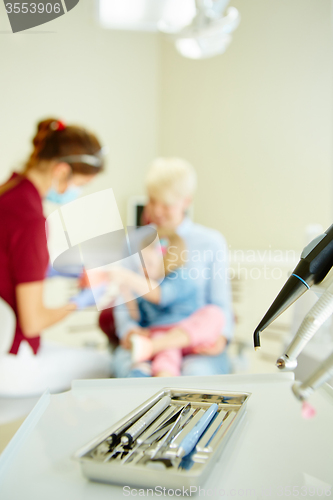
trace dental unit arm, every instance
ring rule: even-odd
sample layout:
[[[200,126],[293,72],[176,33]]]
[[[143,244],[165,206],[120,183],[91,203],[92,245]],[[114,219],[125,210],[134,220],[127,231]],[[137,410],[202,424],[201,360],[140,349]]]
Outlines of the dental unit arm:
[[[320,283],[326,276],[333,266],[333,224],[325,233],[317,237],[303,250],[300,261],[253,334],[255,349],[260,348],[260,339],[259,334],[306,291],[314,284]],[[294,370],[297,366],[297,358],[307,344],[322,325],[333,313],[333,283],[331,283],[323,294],[311,309],[304,319],[295,336],[283,355],[277,361],[277,367],[282,370]],[[295,382],[292,388],[295,396],[302,401],[306,400],[312,392],[333,377],[333,352],[305,382]]]
[[[266,328],[281,314],[313,285],[321,282],[326,276],[333,266],[333,224],[326,232],[316,238],[307,245],[302,252],[300,261],[256,329],[254,333],[254,346],[256,350],[260,348],[260,333]]]

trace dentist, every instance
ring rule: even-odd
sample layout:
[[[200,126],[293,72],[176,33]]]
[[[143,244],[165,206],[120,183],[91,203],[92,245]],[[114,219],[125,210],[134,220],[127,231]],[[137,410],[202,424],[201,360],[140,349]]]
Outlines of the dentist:
[[[53,309],[45,307],[43,301],[43,286],[49,260],[42,203],[44,198],[59,202],[72,201],[78,194],[80,187],[92,181],[103,169],[103,162],[101,156],[101,146],[95,135],[79,126],[68,126],[56,119],[51,118],[39,122],[33,142],[32,152],[24,166],[22,173],[13,173],[9,180],[0,187],[0,218],[1,222],[0,241],[0,297],[14,311],[16,319],[15,335],[7,357],[3,355],[0,360],[0,394],[26,394],[30,391],[40,392],[45,386],[51,387],[59,372],[59,361],[53,372],[48,365],[48,372],[54,380],[48,381],[47,376],[41,384],[35,380],[28,383],[29,375],[14,357],[18,355],[22,343],[28,343],[34,354],[38,354],[41,346],[41,332],[46,328],[62,320],[73,311],[84,308],[94,303],[91,290],[85,290],[71,299],[67,305]],[[22,380],[16,375],[17,384],[11,385],[11,370],[17,374],[19,369]],[[72,359],[67,361],[75,365],[76,361]],[[43,376],[43,369],[36,371]],[[65,367],[61,364],[61,372]]]

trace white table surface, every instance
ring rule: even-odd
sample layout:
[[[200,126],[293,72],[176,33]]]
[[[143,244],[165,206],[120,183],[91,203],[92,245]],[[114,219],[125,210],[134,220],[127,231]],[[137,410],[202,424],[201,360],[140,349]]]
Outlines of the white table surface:
[[[174,387],[252,392],[245,418],[231,438],[204,486],[206,490],[213,489],[211,498],[249,498],[253,499],[272,498],[285,498],[288,494],[278,488],[297,487],[289,498],[295,498],[297,488],[303,487],[303,494],[309,488],[333,487],[333,398],[327,389],[319,391],[310,399],[317,412],[316,418],[309,420],[301,419],[300,404],[291,393],[293,374],[277,374],[265,375],[236,375],[205,377],[186,377],[167,379],[113,379],[93,381],[75,381],[70,392],[57,395],[45,394],[23,424],[0,458],[0,500],[90,500],[115,499],[126,498],[122,487],[90,482],[82,476],[79,464],[71,459],[72,454],[163,387]],[[299,498],[320,498],[316,495]],[[270,488],[268,498],[264,489]],[[246,493],[250,488],[254,491]]]

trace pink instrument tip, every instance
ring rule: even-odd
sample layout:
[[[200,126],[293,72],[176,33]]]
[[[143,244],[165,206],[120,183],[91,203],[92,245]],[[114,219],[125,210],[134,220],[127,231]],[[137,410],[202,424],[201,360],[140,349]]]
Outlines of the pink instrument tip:
[[[316,414],[316,411],[314,407],[307,402],[304,402],[302,406],[302,411],[301,411],[303,419],[309,419],[313,418]]]

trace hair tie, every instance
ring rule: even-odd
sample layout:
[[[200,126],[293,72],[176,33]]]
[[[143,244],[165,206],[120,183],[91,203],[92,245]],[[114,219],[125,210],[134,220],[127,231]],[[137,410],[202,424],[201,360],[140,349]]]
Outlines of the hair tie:
[[[160,242],[161,247],[162,255],[166,255],[168,248],[169,244],[169,240],[166,238],[162,238],[161,237]]]
[[[63,121],[59,120],[52,122],[51,126],[52,130],[57,131],[61,131],[66,129],[66,125]]]

